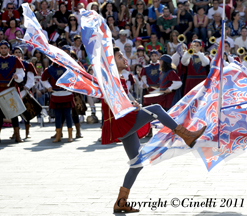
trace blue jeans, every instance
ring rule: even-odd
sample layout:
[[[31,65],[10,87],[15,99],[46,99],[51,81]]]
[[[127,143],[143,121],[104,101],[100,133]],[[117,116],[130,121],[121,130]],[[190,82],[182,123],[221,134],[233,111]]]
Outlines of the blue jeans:
[[[66,120],[66,123],[68,128],[72,128],[72,109],[70,108],[64,108],[62,109],[54,109],[55,115],[55,124],[56,128],[61,128],[62,122],[62,116],[64,116]]]
[[[199,38],[201,38],[205,45],[207,36],[207,32],[206,28],[202,27],[198,27],[200,28],[194,28],[194,32],[198,35]]]

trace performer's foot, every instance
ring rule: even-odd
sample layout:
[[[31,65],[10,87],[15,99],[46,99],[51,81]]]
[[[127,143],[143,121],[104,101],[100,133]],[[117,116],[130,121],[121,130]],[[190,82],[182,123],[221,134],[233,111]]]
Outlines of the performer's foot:
[[[186,128],[181,125],[179,125],[172,131],[176,134],[181,137],[190,148],[194,148],[193,147],[195,144],[197,139],[203,134],[207,127],[208,126],[205,126],[199,130],[195,131],[190,131],[186,129]]]
[[[51,137],[52,139],[56,138],[56,133],[52,136]],[[61,131],[61,138],[63,138],[63,133]]]
[[[68,133],[69,139],[68,137],[68,142],[73,142],[72,132],[73,128],[68,128]]]
[[[29,136],[29,132],[30,124],[26,125],[25,123],[26,136],[26,140],[28,138],[32,138]]]
[[[61,128],[56,128],[56,136],[54,140],[53,139],[53,143],[60,142],[61,140]]]
[[[118,197],[113,209],[114,211],[114,213],[122,213],[120,212],[130,213],[139,212],[139,209],[135,209],[128,205],[127,202],[128,197],[130,190],[124,187],[121,187],[119,193]]]
[[[80,129],[80,123],[76,123],[75,125],[76,129],[76,138],[83,138],[83,136],[82,136],[80,131],[81,127]]]
[[[18,127],[14,127],[15,141],[16,143],[23,142],[23,141],[20,136],[19,131],[20,128]]]

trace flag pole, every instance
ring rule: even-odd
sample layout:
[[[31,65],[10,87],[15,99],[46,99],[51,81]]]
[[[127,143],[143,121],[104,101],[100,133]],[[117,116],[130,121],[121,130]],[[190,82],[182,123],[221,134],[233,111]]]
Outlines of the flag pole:
[[[222,21],[222,25],[221,42],[221,51],[220,49],[221,54],[221,58],[220,73],[220,78],[219,93],[218,108],[217,106],[218,112],[218,148],[220,148],[220,135],[221,117],[222,99],[223,80],[223,74],[224,60],[223,58],[224,54],[224,50],[225,32],[225,0],[223,0],[223,8]]]

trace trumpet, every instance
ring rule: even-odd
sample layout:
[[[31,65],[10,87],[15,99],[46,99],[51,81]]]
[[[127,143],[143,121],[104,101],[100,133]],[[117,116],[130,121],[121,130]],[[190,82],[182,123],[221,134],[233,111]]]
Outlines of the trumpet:
[[[211,55],[214,56],[216,55],[217,51],[216,49],[212,49],[210,52]]]
[[[192,55],[194,54],[194,49],[190,48],[188,51],[189,54]]]
[[[247,55],[245,55],[243,59],[243,60],[247,62]]]
[[[242,47],[237,49],[237,53],[238,55],[242,55],[245,54],[245,48]]]
[[[212,35],[209,39],[209,41],[212,45],[213,44],[216,42],[216,38],[213,36]]]
[[[185,35],[181,34],[179,35],[178,35],[177,39],[179,43],[184,43],[186,39]]]

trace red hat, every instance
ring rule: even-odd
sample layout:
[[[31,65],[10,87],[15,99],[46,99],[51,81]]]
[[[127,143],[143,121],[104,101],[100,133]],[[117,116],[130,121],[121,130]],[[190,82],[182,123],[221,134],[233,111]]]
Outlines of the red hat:
[[[136,37],[136,41],[142,41],[142,38],[140,37]]]

